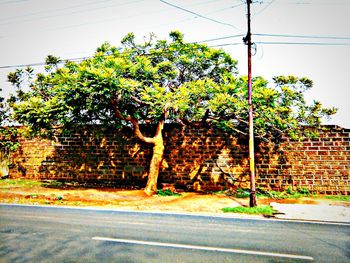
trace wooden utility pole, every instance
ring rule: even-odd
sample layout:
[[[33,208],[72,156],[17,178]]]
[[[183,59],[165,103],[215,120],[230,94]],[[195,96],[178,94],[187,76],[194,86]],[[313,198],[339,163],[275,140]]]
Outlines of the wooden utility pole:
[[[247,27],[248,29],[246,37],[245,36],[244,41],[248,48],[248,93],[249,115],[249,159],[250,183],[250,207],[254,207],[257,206],[256,196],[255,179],[255,174],[254,141],[253,117],[252,91],[252,67],[251,48],[252,44],[251,37],[251,20],[250,5],[252,2],[251,0],[247,0]]]

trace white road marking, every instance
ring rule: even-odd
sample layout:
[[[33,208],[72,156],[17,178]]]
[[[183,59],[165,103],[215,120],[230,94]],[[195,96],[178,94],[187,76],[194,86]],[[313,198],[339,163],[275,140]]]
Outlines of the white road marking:
[[[92,240],[103,241],[132,244],[145,245],[151,246],[168,247],[176,248],[191,249],[198,250],[213,251],[230,253],[243,254],[254,255],[274,257],[285,258],[295,259],[310,260],[310,261],[314,260],[313,257],[300,255],[290,254],[278,253],[268,252],[249,250],[234,249],[226,248],[215,247],[205,246],[189,245],[185,244],[167,243],[156,242],[148,241],[136,240],[122,239],[102,237],[93,237]]]

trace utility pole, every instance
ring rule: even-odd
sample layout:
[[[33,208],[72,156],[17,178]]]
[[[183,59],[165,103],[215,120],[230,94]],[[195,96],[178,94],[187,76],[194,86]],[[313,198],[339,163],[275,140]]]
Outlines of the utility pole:
[[[249,116],[249,121],[248,119],[249,127],[249,160],[250,182],[250,207],[254,207],[257,206],[256,196],[255,179],[255,169],[254,146],[254,138],[253,119],[253,115],[252,92],[252,67],[251,48],[252,44],[251,37],[251,19],[250,6],[253,0],[247,0],[247,34],[245,38],[243,38],[244,43],[247,45],[248,49],[248,94]]]

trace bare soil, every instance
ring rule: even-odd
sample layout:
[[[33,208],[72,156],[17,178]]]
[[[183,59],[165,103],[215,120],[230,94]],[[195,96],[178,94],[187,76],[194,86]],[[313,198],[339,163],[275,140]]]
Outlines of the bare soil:
[[[225,207],[246,206],[250,203],[247,198],[237,198],[223,194],[213,194],[193,192],[184,192],[179,196],[148,196],[141,190],[127,190],[111,188],[55,188],[39,186],[30,186],[14,185],[12,186],[4,186],[0,188],[0,203],[7,203],[67,206],[77,206],[82,207],[86,206],[118,209],[125,210],[154,211],[166,211],[192,213],[224,213],[220,210]],[[288,203],[309,204],[326,204],[331,205],[335,204],[339,205],[350,206],[350,202],[335,201],[319,198],[304,198],[294,199],[283,199],[279,200],[264,198],[258,199],[258,204],[260,205],[272,202]]]

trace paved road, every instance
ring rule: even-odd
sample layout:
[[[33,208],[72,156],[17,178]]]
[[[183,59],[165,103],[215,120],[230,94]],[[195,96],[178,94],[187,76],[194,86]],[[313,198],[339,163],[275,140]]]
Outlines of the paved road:
[[[322,224],[268,220],[211,217],[199,216],[128,212],[99,210],[56,208],[44,207],[0,205],[0,262],[183,262],[309,262],[313,260],[317,262],[350,262],[350,225],[342,224]]]

